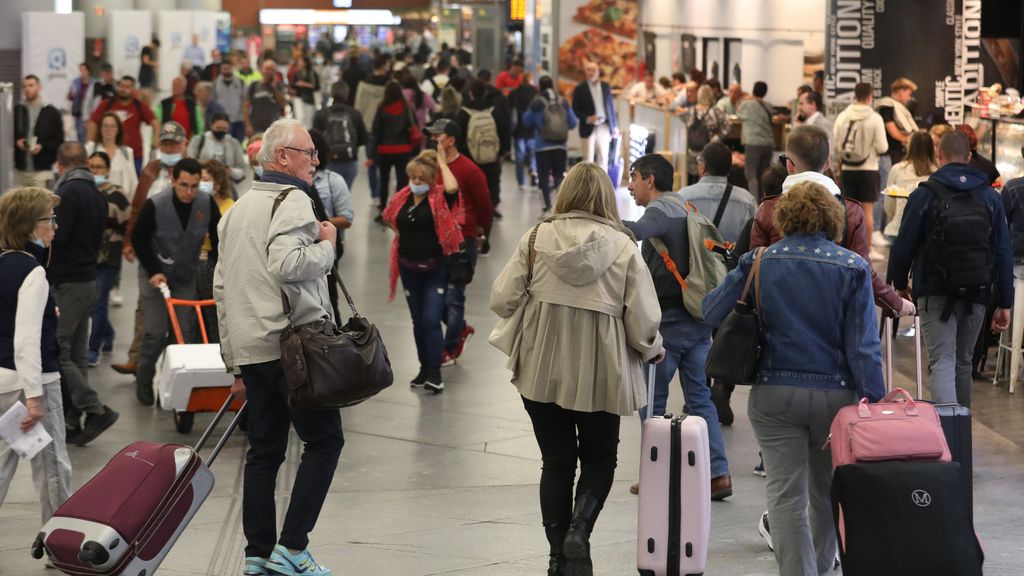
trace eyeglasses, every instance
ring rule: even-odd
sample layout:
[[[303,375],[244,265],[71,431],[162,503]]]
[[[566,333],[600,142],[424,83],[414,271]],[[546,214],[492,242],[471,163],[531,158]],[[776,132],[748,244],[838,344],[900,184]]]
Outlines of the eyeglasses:
[[[51,215],[45,217],[37,218],[36,221],[41,222],[49,222],[52,227],[57,225],[57,215]]]
[[[304,149],[286,146],[282,148],[284,148],[285,149],[296,151],[308,156],[311,160],[314,159],[318,159],[318,152],[316,148],[310,149]]]
[[[791,160],[790,159],[787,154],[779,154],[778,157],[779,163],[784,167],[788,167],[787,163]]]

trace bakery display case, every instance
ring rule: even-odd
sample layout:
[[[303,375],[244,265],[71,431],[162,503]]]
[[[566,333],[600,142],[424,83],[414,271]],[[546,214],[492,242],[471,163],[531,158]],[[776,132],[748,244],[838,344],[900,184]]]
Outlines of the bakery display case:
[[[990,115],[985,110],[972,107],[967,117],[967,124],[974,128],[979,138],[978,152],[987,158],[991,159],[996,166],[1004,183],[1008,179],[1024,176],[1024,158],[1022,158],[1022,147],[1024,147],[1024,118]]]

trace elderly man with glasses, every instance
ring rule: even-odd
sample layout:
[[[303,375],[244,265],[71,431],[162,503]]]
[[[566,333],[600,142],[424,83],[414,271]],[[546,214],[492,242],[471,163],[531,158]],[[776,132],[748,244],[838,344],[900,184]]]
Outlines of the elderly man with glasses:
[[[289,324],[300,325],[327,317],[338,321],[329,304],[328,275],[335,261],[337,231],[329,221],[318,221],[308,190],[320,160],[306,127],[298,121],[284,119],[274,122],[265,133],[258,159],[263,169],[262,178],[223,217],[219,226],[220,256],[214,275],[214,295],[217,305],[223,359],[228,370],[236,376],[234,390],[244,393],[248,401],[248,438],[243,495],[243,529],[247,542],[244,574],[253,576],[276,574],[330,575],[330,570],[317,564],[308,550],[309,534],[315,525],[335,472],[344,441],[339,410],[300,410],[289,407],[280,355],[280,336]],[[290,427],[294,427],[304,446],[281,531],[277,532],[275,493],[278,472],[286,454]],[[291,315],[284,314],[282,294],[287,298]]]

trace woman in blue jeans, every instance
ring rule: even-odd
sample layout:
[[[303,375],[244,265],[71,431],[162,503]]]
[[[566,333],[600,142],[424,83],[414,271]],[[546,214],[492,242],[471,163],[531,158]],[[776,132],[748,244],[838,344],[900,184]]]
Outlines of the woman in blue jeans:
[[[437,394],[444,390],[440,371],[444,341],[441,325],[448,283],[449,256],[459,251],[463,239],[460,226],[452,210],[458,199],[458,184],[447,163],[443,148],[439,146],[437,152],[430,150],[420,153],[405,168],[410,182],[392,197],[382,215],[384,222],[396,232],[391,253],[390,299],[394,298],[397,280],[400,275],[413,322],[413,332],[420,364],[419,373],[410,381],[413,387],[423,387]],[[436,184],[438,169],[444,185]]]
[[[779,201],[775,213],[775,224],[786,237],[764,249],[755,290],[760,292],[759,311],[763,333],[763,345],[755,381],[750,393],[748,413],[765,462],[768,511],[775,554],[781,573],[787,576],[815,576],[832,572],[837,547],[830,498],[832,466],[830,452],[823,449],[833,417],[844,406],[856,403],[860,396],[877,402],[884,394],[876,313],[873,301],[870,264],[856,254],[834,243],[843,234],[843,207],[819,184],[805,181],[789,190]],[[705,321],[716,327],[736,305],[758,250],[743,255],[737,268],[703,302]]]
[[[98,259],[98,297],[91,311],[91,332],[89,342],[87,359],[89,366],[98,366],[101,352],[111,352],[115,331],[109,320],[109,298],[111,290],[115,287],[121,269],[123,237],[131,208],[130,201],[120,186],[109,181],[111,158],[106,152],[99,151],[92,154],[89,159],[89,167],[95,178],[97,186],[107,199],[108,205],[108,218]]]

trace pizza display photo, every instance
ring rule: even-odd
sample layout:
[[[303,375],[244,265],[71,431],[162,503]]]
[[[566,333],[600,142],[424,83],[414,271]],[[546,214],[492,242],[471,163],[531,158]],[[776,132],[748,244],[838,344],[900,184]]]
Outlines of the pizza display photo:
[[[602,30],[590,28],[565,40],[559,48],[559,71],[562,76],[579,82],[585,80],[584,65],[585,61],[596,61],[602,72],[602,78],[613,87],[624,87],[634,81],[637,75],[637,50],[636,41],[628,41],[622,40]]]
[[[595,27],[626,38],[636,39],[638,24],[638,2],[634,0],[592,0],[587,4],[578,7],[574,20],[585,25]]]

